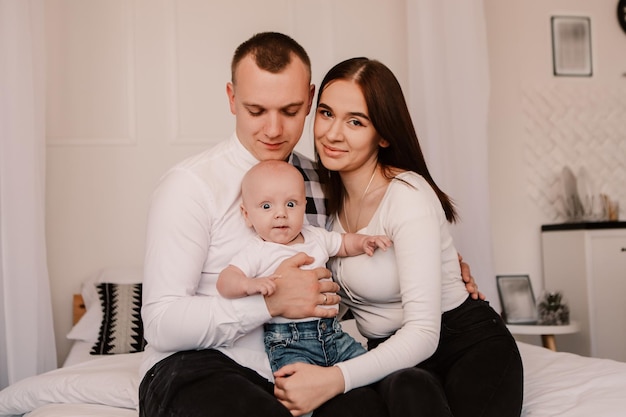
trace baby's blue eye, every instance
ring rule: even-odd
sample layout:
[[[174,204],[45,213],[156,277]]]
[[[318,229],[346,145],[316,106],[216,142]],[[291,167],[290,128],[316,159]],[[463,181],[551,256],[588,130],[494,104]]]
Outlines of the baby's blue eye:
[[[297,205],[296,204],[294,201],[291,201],[287,202],[287,207],[292,208],[293,208]]]
[[[265,210],[267,210],[271,208],[271,205],[268,203],[264,203],[263,205],[262,203],[262,208]]]

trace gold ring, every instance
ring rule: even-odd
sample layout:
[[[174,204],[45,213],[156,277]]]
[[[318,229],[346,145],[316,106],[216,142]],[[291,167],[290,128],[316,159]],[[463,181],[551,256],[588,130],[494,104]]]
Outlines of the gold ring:
[[[324,295],[324,299],[322,304],[325,305],[326,305],[327,301],[327,296],[326,294],[322,294]]]

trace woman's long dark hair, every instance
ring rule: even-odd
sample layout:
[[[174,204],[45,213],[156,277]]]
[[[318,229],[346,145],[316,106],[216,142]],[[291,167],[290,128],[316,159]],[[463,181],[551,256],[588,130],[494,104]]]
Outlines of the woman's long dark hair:
[[[452,200],[437,186],[429,172],[420,146],[401,87],[394,74],[385,65],[378,61],[361,57],[346,60],[334,66],[325,76],[320,86],[317,101],[318,106],[322,93],[327,85],[334,80],[354,81],[359,85],[364,96],[371,122],[379,135],[389,143],[388,147],[379,147],[378,161],[386,178],[393,178],[393,168],[417,172],[430,184],[440,201],[448,221],[453,223],[458,219]],[[319,156],[316,152],[320,180],[325,188],[329,202],[329,214],[339,213],[344,200],[345,189],[338,172],[326,169],[321,162]]]

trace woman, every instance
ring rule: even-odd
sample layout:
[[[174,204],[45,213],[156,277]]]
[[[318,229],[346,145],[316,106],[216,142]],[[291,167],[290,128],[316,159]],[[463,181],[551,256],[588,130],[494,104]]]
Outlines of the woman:
[[[474,416],[519,416],[521,412],[523,380],[521,359],[514,340],[499,316],[486,302],[469,297],[461,280],[457,253],[449,232],[449,224],[457,218],[451,199],[435,183],[428,171],[399,83],[391,71],[379,62],[365,58],[355,58],[341,62],[331,69],[320,85],[314,128],[315,145],[321,167],[321,178],[326,185],[336,231],[387,235],[394,241],[391,250],[378,252],[372,257],[357,257],[333,260],[332,267],[334,277],[342,287],[344,303],[351,308],[361,333],[368,338],[369,353],[328,368],[299,364],[286,366],[277,372],[275,394],[296,415],[316,407],[339,393],[379,381],[377,388],[385,398],[391,416],[434,415]]]

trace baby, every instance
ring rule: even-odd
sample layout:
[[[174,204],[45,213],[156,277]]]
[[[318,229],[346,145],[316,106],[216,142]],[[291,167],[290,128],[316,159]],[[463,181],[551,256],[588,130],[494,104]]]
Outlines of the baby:
[[[230,265],[220,273],[217,283],[218,293],[227,298],[236,298],[254,294],[271,295],[275,290],[275,271],[282,261],[300,252],[305,252],[316,260],[305,268],[324,267],[330,256],[353,256],[365,254],[372,256],[377,247],[385,251],[393,243],[385,236],[373,236],[351,233],[342,234],[304,224],[306,200],[304,180],[299,171],[291,165],[282,161],[265,161],[257,164],[247,172],[242,181],[242,198],[241,211],[248,226],[254,228],[257,235],[232,259]],[[364,353],[366,349],[349,335],[343,332],[336,318],[329,319],[309,318],[296,321],[276,316],[271,322],[265,324],[265,345],[273,372],[290,363],[303,362],[325,366],[330,366]]]

